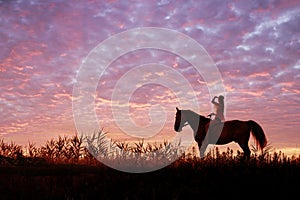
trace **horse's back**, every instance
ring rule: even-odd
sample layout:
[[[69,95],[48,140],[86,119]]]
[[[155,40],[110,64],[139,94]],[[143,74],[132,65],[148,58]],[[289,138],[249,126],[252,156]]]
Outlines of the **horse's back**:
[[[224,126],[237,127],[241,128],[242,127],[248,127],[247,122],[248,121],[236,120],[229,120],[224,122]]]
[[[237,142],[241,139],[243,138],[244,139],[248,138],[250,135],[251,134],[246,134],[244,133],[249,133],[249,127],[246,122],[247,121],[235,120],[229,120],[222,123],[224,124],[221,124],[221,122],[219,126],[222,127],[222,130],[217,143],[220,144],[226,144],[232,142],[232,141]]]
[[[247,123],[247,121],[237,120],[228,120],[230,121],[225,121],[223,130],[226,132],[230,133],[232,136],[233,141],[237,141],[236,142],[242,138],[247,137],[245,138],[249,138],[250,134],[250,128]]]

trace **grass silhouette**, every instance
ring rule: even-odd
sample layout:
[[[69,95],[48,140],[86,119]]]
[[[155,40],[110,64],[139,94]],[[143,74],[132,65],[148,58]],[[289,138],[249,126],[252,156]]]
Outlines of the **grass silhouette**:
[[[48,141],[43,145],[39,147],[31,143],[24,147],[11,142],[7,144],[4,140],[0,140],[0,190],[2,199],[143,199],[191,199],[203,197],[218,198],[240,198],[245,195],[249,198],[288,198],[298,194],[300,171],[300,156],[287,157],[283,152],[271,152],[272,147],[269,143],[260,154],[253,145],[250,160],[242,160],[242,154],[238,150],[235,154],[231,148],[221,153],[218,148],[213,149],[203,158],[199,158],[195,150],[187,153],[180,148],[180,144],[172,144],[166,141],[159,143],[146,143],[142,140],[134,143],[128,143],[115,141],[111,142],[105,141],[105,133],[101,130],[88,137],[75,135],[70,137],[59,137]],[[108,167],[97,160],[94,156],[103,156],[115,164],[122,159],[139,159],[144,164],[175,159],[170,165],[156,171],[145,173],[125,173]]]

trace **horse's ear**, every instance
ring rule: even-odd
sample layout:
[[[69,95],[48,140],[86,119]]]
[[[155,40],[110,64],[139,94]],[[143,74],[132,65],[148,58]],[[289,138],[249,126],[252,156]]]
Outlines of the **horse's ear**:
[[[176,107],[176,110],[179,111],[178,107]]]

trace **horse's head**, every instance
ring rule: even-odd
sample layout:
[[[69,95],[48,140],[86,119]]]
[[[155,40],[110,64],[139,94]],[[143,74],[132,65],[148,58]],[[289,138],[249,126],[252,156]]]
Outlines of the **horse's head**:
[[[185,116],[181,110],[176,107],[176,112],[177,110],[175,119],[174,130],[177,132],[181,132],[183,127],[184,127],[186,122],[187,122],[187,120]]]

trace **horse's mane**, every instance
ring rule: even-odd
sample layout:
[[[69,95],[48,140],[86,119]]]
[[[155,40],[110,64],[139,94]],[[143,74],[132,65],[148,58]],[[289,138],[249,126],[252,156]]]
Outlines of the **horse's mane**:
[[[201,121],[202,120],[210,120],[210,118],[208,118],[197,113],[191,110],[181,110],[187,112],[192,115],[194,115],[194,117],[199,117]]]

